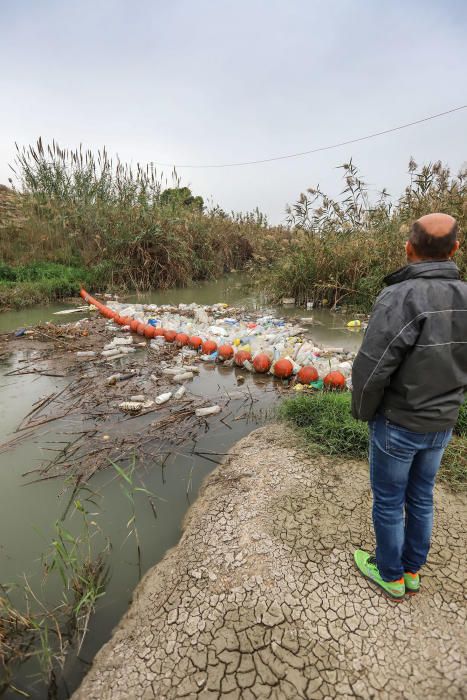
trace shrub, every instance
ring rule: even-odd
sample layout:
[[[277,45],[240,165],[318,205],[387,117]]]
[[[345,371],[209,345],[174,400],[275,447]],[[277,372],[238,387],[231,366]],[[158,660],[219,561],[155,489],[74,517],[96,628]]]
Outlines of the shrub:
[[[95,289],[102,289],[102,276],[99,268],[92,268],[88,269],[62,265],[55,263],[33,263],[29,265],[22,265],[14,268],[4,265],[0,268],[0,307],[22,308],[38,303],[44,303],[75,295],[81,284],[88,284]]]

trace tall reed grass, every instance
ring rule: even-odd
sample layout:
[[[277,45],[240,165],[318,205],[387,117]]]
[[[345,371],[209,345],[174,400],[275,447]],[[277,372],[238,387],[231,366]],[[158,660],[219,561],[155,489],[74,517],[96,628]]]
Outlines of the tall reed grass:
[[[188,187],[182,187],[176,173],[172,172],[170,183],[152,165],[131,167],[109,157],[105,149],[94,154],[81,148],[73,151],[61,148],[54,142],[46,146],[40,138],[35,146],[18,147],[14,169],[16,193],[4,188],[0,196],[0,258],[6,265],[14,266],[32,261],[86,269],[97,286],[118,287],[140,291],[188,284],[192,281],[212,278],[232,269],[241,269],[267,253],[270,245],[265,236],[280,240],[285,229],[268,227],[266,218],[257,211],[244,215],[228,214],[218,207],[206,208],[201,197],[193,196]]]
[[[226,213],[217,206],[207,209],[201,197],[194,196],[188,187],[183,187],[175,171],[167,179],[151,165],[131,167],[109,156],[105,148],[95,154],[80,147],[75,150],[62,149],[55,141],[46,146],[40,138],[35,146],[18,147],[11,183],[16,189],[0,188],[0,258],[6,266],[52,263],[73,269],[96,289],[116,288],[141,291],[187,285],[193,281],[214,278],[232,269],[260,268],[259,281],[273,302],[291,296],[299,303],[310,301],[335,307],[347,303],[368,311],[390,270],[404,264],[404,245],[412,220],[434,210],[453,214],[464,231],[467,214],[467,170],[454,175],[440,161],[419,167],[411,158],[408,168],[409,181],[403,194],[395,202],[384,188],[374,202],[360,173],[352,160],[341,166],[345,185],[338,201],[330,197],[319,188],[309,188],[287,212],[287,225],[272,227],[258,210],[244,215]],[[66,276],[61,273],[52,278],[16,281],[0,280],[0,305],[18,305],[21,298],[32,300],[43,295],[53,299],[70,291]],[[456,258],[464,278],[467,273],[467,258],[462,249]]]
[[[384,285],[384,277],[393,270],[405,264],[404,245],[412,222],[421,215],[435,211],[446,212],[457,218],[462,236],[467,220],[467,169],[454,176],[439,162],[420,167],[411,159],[409,166],[409,182],[402,196],[394,202],[383,189],[375,203],[370,200],[368,188],[354,163],[350,162],[343,165],[344,188],[340,200],[334,200],[318,188],[313,188],[302,194],[296,204],[288,209],[288,223],[294,233],[295,245],[287,256],[276,256],[274,264],[263,276],[263,282],[272,299],[278,300],[284,296],[293,297],[300,303],[311,301],[334,307],[341,304],[352,304],[363,310],[369,310],[376,296]],[[462,247],[456,258],[464,279],[467,274],[467,255]]]

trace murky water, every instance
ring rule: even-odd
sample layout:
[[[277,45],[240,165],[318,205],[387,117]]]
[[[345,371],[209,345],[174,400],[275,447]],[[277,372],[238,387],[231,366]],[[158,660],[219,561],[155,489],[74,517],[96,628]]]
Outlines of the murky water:
[[[244,387],[250,387],[254,402],[241,398],[232,400],[222,415],[209,419],[209,430],[200,437],[196,445],[197,454],[192,454],[192,443],[180,448],[162,466],[161,461],[146,463],[139,477],[145,487],[160,497],[155,503],[157,519],[146,496],[139,494],[136,499],[138,532],[141,544],[143,572],[162,558],[166,551],[178,541],[183,517],[205,477],[236,441],[273,417],[282,386],[271,379],[248,374]],[[54,524],[63,514],[70,494],[68,484],[58,479],[31,484],[36,474],[24,475],[50,456],[49,446],[57,437],[56,428],[49,429],[45,426],[34,438],[11,450],[0,453],[0,492],[3,498],[0,513],[0,583],[24,583],[25,575],[33,590],[53,603],[60,597],[61,585],[59,577],[49,577],[46,590],[41,589],[41,554],[46,551],[54,534]],[[97,506],[91,506],[101,531],[112,543],[110,558],[111,577],[105,595],[99,602],[79,658],[67,661],[65,676],[66,686],[61,684],[59,696],[64,698],[77,686],[90,661],[127,608],[139,576],[135,537],[128,537],[129,504],[116,473],[110,469],[95,475],[91,482]],[[16,355],[6,359],[0,367],[0,443],[10,437],[35,401],[64,386],[66,379],[46,377],[7,376],[8,372],[21,366],[22,356]],[[261,306],[261,301],[246,289],[243,275],[230,275],[221,281],[148,295],[138,300],[156,303],[211,303],[222,302],[250,308]],[[283,316],[312,317],[321,324],[309,327],[316,342],[353,349],[359,346],[361,335],[346,331],[344,317],[323,311],[306,312],[282,308],[276,312]],[[194,394],[215,398],[238,389],[236,375],[239,371],[217,367],[202,367],[201,373],[186,388]],[[9,330],[51,319],[67,322],[80,316],[53,317],[53,312],[62,309],[64,304],[0,315],[0,329]],[[44,688],[38,679],[29,677],[38,668],[30,662],[20,669],[15,679],[16,686],[33,697],[46,697]],[[76,514],[65,522],[70,531],[80,531]],[[13,699],[17,694],[9,691],[4,697]],[[64,424],[71,431],[77,426]]]

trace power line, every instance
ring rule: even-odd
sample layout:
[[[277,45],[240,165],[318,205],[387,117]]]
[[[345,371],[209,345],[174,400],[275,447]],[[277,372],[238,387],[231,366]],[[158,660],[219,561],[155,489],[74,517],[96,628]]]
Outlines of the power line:
[[[279,156],[256,160],[229,163],[215,164],[179,164],[156,162],[153,163],[159,166],[179,168],[220,168],[237,167],[260,164],[299,157],[333,149],[367,140],[398,131],[463,110],[467,108],[467,104],[439,113],[422,118],[418,120],[356,138],[336,143],[331,145],[323,146],[300,152]]]

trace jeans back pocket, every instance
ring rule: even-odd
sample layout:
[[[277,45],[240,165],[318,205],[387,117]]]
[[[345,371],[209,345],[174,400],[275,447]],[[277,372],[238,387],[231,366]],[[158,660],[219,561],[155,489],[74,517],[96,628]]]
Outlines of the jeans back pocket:
[[[388,453],[403,457],[409,457],[417,451],[426,447],[426,434],[422,433],[416,433],[393,423],[386,419],[385,423],[386,445],[386,450]]]

